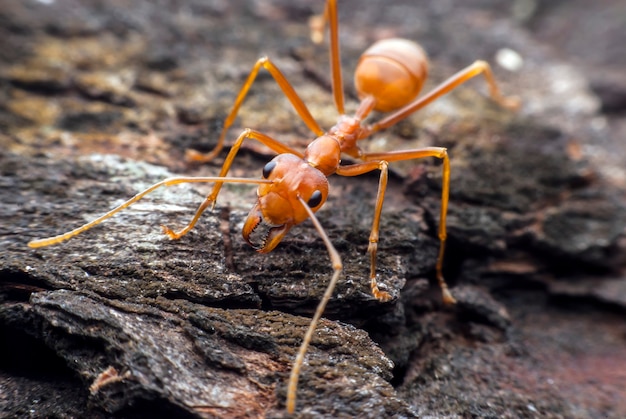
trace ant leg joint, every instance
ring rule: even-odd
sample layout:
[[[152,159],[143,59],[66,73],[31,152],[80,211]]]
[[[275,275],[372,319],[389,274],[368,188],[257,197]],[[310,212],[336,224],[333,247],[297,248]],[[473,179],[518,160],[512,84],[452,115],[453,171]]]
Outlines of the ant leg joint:
[[[490,66],[486,61],[482,60],[476,60],[473,65],[482,69],[486,69],[491,67]]]
[[[378,240],[378,238],[370,238],[368,247],[367,252],[369,254],[373,256],[374,258],[377,252]]]

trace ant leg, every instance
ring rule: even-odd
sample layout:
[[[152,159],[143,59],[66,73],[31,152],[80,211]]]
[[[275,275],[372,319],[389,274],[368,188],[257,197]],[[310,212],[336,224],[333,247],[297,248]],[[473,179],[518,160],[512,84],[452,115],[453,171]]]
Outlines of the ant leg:
[[[330,35],[330,46],[329,50],[330,58],[330,64],[332,79],[332,87],[333,95],[336,107],[340,115],[344,115],[344,95],[341,68],[338,32],[338,17],[336,0],[327,0],[323,14],[314,16],[308,21],[311,28],[311,38],[314,43],[321,43],[323,39],[323,34],[325,23],[328,22]]]
[[[258,184],[271,183],[271,181],[263,179],[237,178],[211,177],[176,177],[166,179],[155,184],[146,189],[107,213],[86,224],[66,233],[56,236],[43,239],[34,240],[29,242],[28,246],[32,248],[37,248],[57,244],[67,240],[93,227],[136,202],[155,190],[163,186],[170,186],[185,183],[205,183],[212,182],[247,183]]]
[[[333,270],[333,274],[322,298],[317,307],[300,347],[292,368],[288,384],[287,397],[287,410],[291,415],[295,410],[296,394],[299,375],[304,359],[306,353],[314,332],[327,304],[331,297],[343,268],[341,259],[339,254],[331,242],[328,236],[320,223],[314,213],[303,198],[298,195],[298,199],[308,214],[315,227],[326,246],[331,260]]]
[[[216,146],[211,152],[204,154],[191,149],[187,150],[186,155],[187,159],[192,161],[205,162],[210,161],[217,156],[223,147],[226,134],[228,130],[233,123],[243,102],[256,78],[261,68],[267,70],[282,90],[284,94],[289,100],[300,117],[305,123],[310,130],[318,136],[321,136],[324,132],[312,116],[302,100],[295,91],[293,87],[272,61],[267,57],[262,57],[256,62],[239,92],[232,108],[225,121]]]
[[[245,129],[239,136],[232,147],[224,162],[219,175],[220,178],[225,178],[243,142],[247,138],[251,138],[260,142],[279,154],[286,153],[290,153],[302,158],[303,154],[276,140],[258,131],[250,129]],[[195,226],[201,215],[209,206],[213,207],[224,182],[220,181],[215,183],[212,191],[200,205],[191,221],[185,227],[178,231],[174,231],[163,225],[163,231],[172,239],[178,239],[190,231]]]
[[[435,100],[476,76],[483,74],[485,78],[489,88],[491,98],[504,107],[508,109],[515,110],[519,108],[520,104],[519,98],[515,97],[506,97],[501,94],[489,65],[487,62],[479,60],[454,75],[442,83],[427,94],[398,110],[369,127],[369,134],[389,127],[404,119],[413,113],[429,104]]]
[[[324,39],[324,31],[326,23],[328,19],[327,5],[325,5],[324,10],[321,14],[312,15],[308,20],[310,31],[310,38],[313,43],[318,44],[322,43]]]
[[[335,104],[340,115],[344,115],[344,97],[342,77],[338,34],[338,21],[336,0],[327,0],[326,11],[328,17],[330,33],[330,61],[332,77],[332,87]]]
[[[449,290],[442,273],[446,239],[447,235],[446,223],[449,198],[450,180],[450,163],[448,154],[446,148],[438,147],[424,147],[426,148],[376,153],[368,153],[361,156],[365,163],[376,163],[382,161],[389,162],[418,159],[428,157],[435,157],[441,159],[443,163],[442,172],[442,189],[440,213],[440,220],[438,233],[440,244],[436,267],[437,280],[442,291],[443,299],[444,303],[453,305],[456,301]]]
[[[335,173],[342,176],[357,176],[377,169],[381,170],[374,214],[372,227],[369,239],[368,251],[371,260],[370,277],[370,283],[371,291],[375,298],[383,302],[389,301],[391,297],[388,293],[379,289],[376,279],[376,264],[377,246],[379,239],[379,235],[380,221],[385,193],[388,180],[388,162],[384,160],[377,160],[346,166],[340,166]]]

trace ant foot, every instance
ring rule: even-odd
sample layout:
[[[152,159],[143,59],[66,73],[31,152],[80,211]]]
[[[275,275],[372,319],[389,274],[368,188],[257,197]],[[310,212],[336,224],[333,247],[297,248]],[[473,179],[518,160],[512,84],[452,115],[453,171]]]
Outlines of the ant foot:
[[[508,97],[501,97],[498,102],[503,107],[512,111],[518,111],[522,104],[521,98],[517,96],[510,96]]]
[[[392,299],[391,295],[387,292],[383,291],[375,291],[377,292],[373,292],[374,297],[380,301],[383,302],[387,302],[391,300]]]
[[[196,150],[192,149],[185,149],[185,159],[187,162],[204,163],[209,162],[214,159],[217,153],[212,152],[206,153],[202,153]]]
[[[442,287],[443,303],[447,305],[453,305],[457,303],[457,301],[453,296],[452,294],[447,287],[443,288]]]
[[[178,233],[172,230],[166,226],[165,225],[161,225],[161,227],[163,231],[170,239],[175,240],[179,239],[183,234]]]
[[[391,300],[392,298],[390,294],[388,292],[380,290],[377,285],[373,284],[371,290],[374,297],[378,300],[382,302],[386,302]]]
[[[371,276],[370,280],[370,284],[372,295],[378,300],[382,302],[386,302],[392,299],[391,295],[388,292],[380,290],[377,284],[376,278]],[[371,242],[370,245],[372,244]]]
[[[324,32],[326,21],[324,14],[319,15],[314,15],[309,18],[310,38],[315,44],[319,44],[323,42],[324,38]]]

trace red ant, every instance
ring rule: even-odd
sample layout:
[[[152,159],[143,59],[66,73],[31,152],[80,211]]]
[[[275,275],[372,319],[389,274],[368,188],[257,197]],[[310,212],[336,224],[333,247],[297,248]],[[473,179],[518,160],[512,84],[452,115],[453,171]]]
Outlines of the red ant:
[[[436,265],[436,275],[446,304],[456,303],[442,275],[450,176],[450,165],[447,150],[441,146],[377,153],[363,153],[356,142],[397,123],[472,78],[481,74],[485,77],[492,98],[505,108],[518,108],[518,99],[501,96],[489,65],[483,61],[477,61],[454,75],[425,95],[416,98],[427,76],[428,66],[426,54],[416,43],[403,39],[388,39],[377,42],[363,53],[356,68],[355,85],[361,101],[353,117],[345,115],[338,35],[338,22],[336,0],[327,0],[323,16],[318,16],[318,27],[312,34],[319,39],[327,22],[330,33],[330,66],[332,77],[332,91],[339,118],[336,125],[325,132],[318,124],[292,86],[269,58],[263,57],[256,62],[238,94],[232,109],[226,119],[215,149],[206,155],[188,149],[188,159],[208,162],[218,155],[223,147],[226,134],[233,122],[259,71],[263,68],[271,74],[300,117],[316,136],[303,153],[256,130],[246,129],[241,133],[228,153],[218,177],[179,177],[167,179],[155,184],[99,218],[76,229],[55,237],[32,241],[28,245],[34,248],[60,243],[91,228],[160,187],[183,183],[214,182],[213,190],[202,203],[189,224],[178,232],[162,226],[165,233],[172,239],[178,239],[192,229],[207,207],[213,207],[223,183],[258,183],[258,198],[243,227],[243,237],[257,252],[266,253],[274,249],[293,226],[310,219],[327,247],[334,272],[307,330],[293,366],[288,385],[287,410],[294,413],[299,372],[313,334],[342,270],[341,258],[314,214],[326,201],[328,194],[328,177],[333,174],[355,176],[379,169],[380,177],[368,249],[371,258],[370,283],[373,296],[384,303],[392,297],[379,289],[376,279],[376,257],[380,220],[388,177],[388,162],[434,157],[443,160],[443,174],[439,232],[440,248]],[[243,141],[249,138],[256,140],[279,154],[263,167],[263,179],[231,178],[226,177]],[[374,124],[366,124],[362,121],[374,110],[392,113]],[[362,161],[356,164],[340,165],[342,152]]]

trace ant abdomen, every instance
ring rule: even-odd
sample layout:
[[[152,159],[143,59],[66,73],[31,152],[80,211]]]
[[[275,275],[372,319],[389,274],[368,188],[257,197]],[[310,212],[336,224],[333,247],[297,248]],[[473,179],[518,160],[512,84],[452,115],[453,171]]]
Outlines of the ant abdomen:
[[[372,95],[376,100],[375,110],[382,112],[388,112],[398,109],[412,101],[419,93],[428,74],[428,63],[426,54],[420,46],[413,42],[405,39],[393,38],[379,41],[374,44],[363,53],[357,65],[355,73],[355,86],[358,94],[361,99]]]

